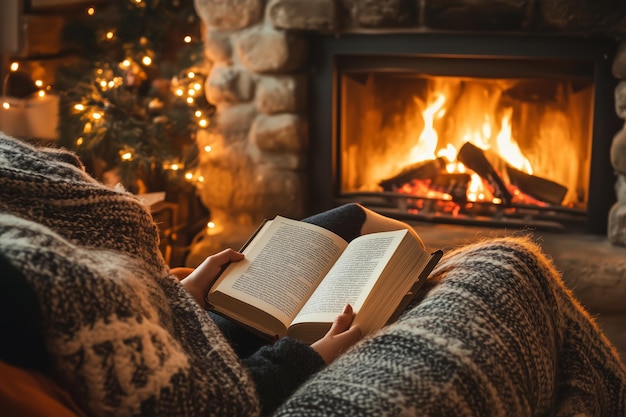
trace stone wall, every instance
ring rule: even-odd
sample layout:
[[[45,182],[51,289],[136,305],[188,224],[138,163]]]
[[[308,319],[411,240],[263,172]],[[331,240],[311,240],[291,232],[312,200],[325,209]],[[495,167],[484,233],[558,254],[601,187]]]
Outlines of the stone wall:
[[[297,218],[307,213],[307,176],[306,155],[308,144],[306,110],[306,80],[307,35],[311,33],[340,33],[353,32],[374,33],[403,30],[416,32],[453,31],[566,33],[618,37],[626,35],[626,7],[619,2],[598,2],[594,0],[487,0],[479,2],[467,0],[195,0],[196,10],[206,25],[205,52],[210,71],[206,84],[207,98],[218,107],[214,131],[199,136],[198,144],[202,152],[201,167],[205,180],[201,193],[203,201],[211,211],[216,226],[212,237],[195,249],[203,253],[227,246],[237,246],[262,219],[278,214]],[[617,244],[626,244],[626,201],[624,197],[625,131],[616,136],[612,161],[620,175],[618,184],[619,203],[611,210],[610,240]],[[623,51],[615,64],[615,75],[626,80],[626,58]],[[619,115],[626,118],[626,98],[618,106]],[[626,86],[620,85],[617,93],[626,97]]]
[[[608,236],[610,241],[615,245],[626,246],[626,126],[614,136],[611,148],[611,163],[618,177],[615,186],[617,201],[610,210],[608,221]],[[615,99],[616,111],[620,119],[626,120],[626,42],[621,44],[613,63],[613,74],[620,81],[615,91]]]

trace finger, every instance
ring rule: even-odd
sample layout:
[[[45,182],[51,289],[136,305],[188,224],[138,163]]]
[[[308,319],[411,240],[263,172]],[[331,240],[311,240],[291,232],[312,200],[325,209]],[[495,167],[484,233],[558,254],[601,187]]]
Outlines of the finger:
[[[244,255],[230,248],[229,248],[210,256],[207,260],[212,264],[220,266],[224,265],[230,262],[238,261],[244,258]]]
[[[355,315],[350,305],[346,305],[343,313],[336,317],[332,324],[330,329],[328,332],[329,335],[336,335],[344,332],[349,329]]]

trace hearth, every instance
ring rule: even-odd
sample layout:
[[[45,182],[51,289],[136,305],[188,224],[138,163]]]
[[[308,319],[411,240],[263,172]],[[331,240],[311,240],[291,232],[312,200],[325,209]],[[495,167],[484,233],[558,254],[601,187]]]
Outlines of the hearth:
[[[312,39],[311,137],[312,192],[317,211],[352,200],[396,217],[450,223],[514,226],[606,233],[607,212],[615,200],[613,189],[615,181],[609,159],[610,142],[620,124],[613,108],[615,81],[609,71],[615,46],[611,41],[587,38],[416,33],[366,34]]]

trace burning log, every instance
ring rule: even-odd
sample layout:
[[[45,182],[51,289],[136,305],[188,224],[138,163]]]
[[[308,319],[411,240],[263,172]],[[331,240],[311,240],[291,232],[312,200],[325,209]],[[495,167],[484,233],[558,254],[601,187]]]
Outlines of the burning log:
[[[431,188],[451,196],[453,201],[459,204],[463,204],[467,202],[467,192],[471,179],[470,175],[466,173],[448,173],[443,170],[432,183]]]
[[[491,185],[494,189],[494,196],[499,197],[505,206],[510,206],[512,199],[512,195],[507,189],[502,179],[485,156],[483,150],[468,142],[466,142],[458,152],[457,159],[474,171]]]
[[[506,168],[511,184],[519,188],[524,193],[538,200],[555,205],[561,205],[568,190],[567,187],[547,179],[532,175],[527,174],[512,167],[507,164]]]
[[[441,170],[445,168],[445,161],[441,158],[431,160],[423,161],[409,165],[401,170],[401,172],[394,176],[383,180],[378,183],[385,191],[393,191],[414,180],[419,180],[434,179],[439,174]]]

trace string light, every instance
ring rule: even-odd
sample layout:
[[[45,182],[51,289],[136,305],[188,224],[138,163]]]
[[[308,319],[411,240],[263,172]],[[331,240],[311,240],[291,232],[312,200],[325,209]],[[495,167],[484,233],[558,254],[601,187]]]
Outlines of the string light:
[[[12,62],[10,66],[10,70],[13,72],[17,71],[19,68],[19,63],[17,62]]]
[[[192,39],[191,36],[188,35],[184,37],[183,41],[186,43],[191,43]]]
[[[95,11],[95,7],[90,7],[87,9],[87,13],[90,17],[91,16],[95,15],[96,9]]]
[[[148,56],[144,56],[142,60],[142,63],[147,66],[151,65],[152,61],[152,59]]]
[[[10,109],[11,107],[11,105],[7,102],[3,102],[2,105],[3,108],[6,109]]]

